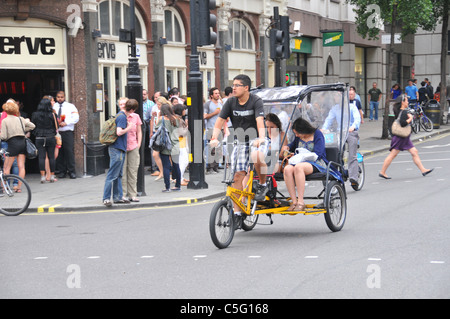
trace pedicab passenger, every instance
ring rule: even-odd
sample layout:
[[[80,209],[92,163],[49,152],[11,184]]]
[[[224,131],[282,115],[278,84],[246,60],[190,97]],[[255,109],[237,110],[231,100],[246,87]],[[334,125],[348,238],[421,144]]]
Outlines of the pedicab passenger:
[[[265,123],[267,130],[267,136],[270,140],[270,146],[266,160],[268,166],[268,170],[267,170],[269,174],[279,172],[280,164],[284,157],[281,151],[282,146],[287,146],[288,144],[287,138],[285,138],[285,133],[282,128],[282,124],[280,118],[274,113],[268,113],[265,118]]]
[[[328,163],[326,158],[325,139],[321,131],[313,126],[306,120],[300,117],[292,124],[292,130],[296,137],[289,145],[282,147],[282,153],[288,151],[293,153],[298,148],[304,148],[318,155],[318,159],[314,162],[301,162],[295,165],[288,164],[284,169],[284,180],[290,196],[293,201],[287,211],[305,211],[304,194],[305,190],[306,176],[314,173],[323,172]],[[296,186],[298,195],[296,197]]]

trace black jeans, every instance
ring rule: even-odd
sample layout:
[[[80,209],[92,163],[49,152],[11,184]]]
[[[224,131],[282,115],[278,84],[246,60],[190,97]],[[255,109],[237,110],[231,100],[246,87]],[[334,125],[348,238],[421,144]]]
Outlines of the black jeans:
[[[38,150],[39,168],[40,171],[45,171],[45,164],[46,154],[48,157],[50,166],[50,170],[51,172],[55,172],[55,153],[56,141],[55,137],[36,137],[36,139],[35,144]]]

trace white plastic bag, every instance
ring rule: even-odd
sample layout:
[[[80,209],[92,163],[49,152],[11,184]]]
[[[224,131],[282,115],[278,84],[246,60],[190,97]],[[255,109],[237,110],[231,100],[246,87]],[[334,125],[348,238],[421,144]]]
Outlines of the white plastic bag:
[[[291,165],[295,165],[301,162],[304,162],[309,161],[314,162],[318,159],[318,155],[315,153],[308,150],[304,148],[297,148],[296,151],[296,155],[292,156],[289,160],[289,164]]]

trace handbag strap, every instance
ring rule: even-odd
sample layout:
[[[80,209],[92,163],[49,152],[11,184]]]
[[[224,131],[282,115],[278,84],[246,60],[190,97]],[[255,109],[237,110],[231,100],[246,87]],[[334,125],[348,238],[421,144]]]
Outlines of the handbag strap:
[[[18,118],[21,124],[24,134],[25,138],[26,137],[26,133],[21,119],[20,116]]]
[[[58,133],[58,129],[59,129],[57,122],[55,113],[52,112],[55,124],[56,132],[57,133]]]

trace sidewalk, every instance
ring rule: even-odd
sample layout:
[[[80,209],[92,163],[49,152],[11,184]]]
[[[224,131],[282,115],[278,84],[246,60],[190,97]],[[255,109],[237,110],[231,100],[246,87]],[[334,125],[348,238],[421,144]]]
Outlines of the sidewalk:
[[[32,200],[28,212],[67,212],[78,211],[111,210],[119,208],[133,208],[162,206],[195,203],[224,196],[226,185],[222,183],[223,177],[223,170],[219,170],[219,174],[206,175],[205,180],[208,185],[208,189],[193,190],[183,186],[181,192],[161,193],[164,186],[163,180],[154,181],[155,177],[146,172],[145,179],[145,188],[146,196],[142,196],[139,203],[123,204],[115,204],[110,208],[106,208],[102,203],[103,188],[106,174],[93,177],[70,179],[60,179],[55,183],[40,184],[40,176],[36,174],[27,174],[26,178],[32,190]],[[360,152],[365,155],[369,155],[388,150],[390,145],[390,140],[381,140],[382,126],[382,120],[370,122],[366,119],[360,128]],[[443,125],[438,130],[434,129],[431,133],[422,132],[412,135],[412,141],[423,140],[435,135],[450,132],[450,125]]]

